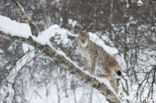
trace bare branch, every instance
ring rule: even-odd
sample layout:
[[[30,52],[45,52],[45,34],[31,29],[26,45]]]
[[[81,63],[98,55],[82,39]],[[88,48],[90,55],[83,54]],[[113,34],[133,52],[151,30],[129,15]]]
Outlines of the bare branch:
[[[20,3],[19,4],[18,0],[11,0],[15,6],[18,13],[23,20],[30,25],[30,27],[32,34],[33,35],[37,37],[39,32],[39,30],[37,26],[31,19],[24,10],[24,9]]]
[[[6,34],[0,31],[0,36],[2,36],[4,38],[14,40],[18,42],[25,43],[29,44],[40,50],[41,50],[47,55],[55,61],[53,62],[56,62],[65,68],[68,72],[72,74],[83,82],[98,90],[98,91],[102,93],[101,94],[105,96],[108,102],[109,101],[111,103],[120,103],[120,100],[114,95],[112,91],[108,89],[106,85],[103,83],[101,83],[96,79],[86,74],[79,69],[80,68],[76,66],[69,60],[64,56],[58,53],[57,52],[56,50],[48,45],[43,45],[33,40],[31,37],[27,39],[25,38],[14,36],[15,37],[10,36],[12,35]]]

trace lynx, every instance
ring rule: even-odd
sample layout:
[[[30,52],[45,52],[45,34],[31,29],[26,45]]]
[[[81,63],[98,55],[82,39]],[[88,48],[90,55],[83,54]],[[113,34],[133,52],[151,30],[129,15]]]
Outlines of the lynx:
[[[116,73],[117,75],[121,75],[121,73],[119,69],[120,68],[118,62],[101,47],[96,44],[89,39],[89,35],[85,33],[81,33],[78,38],[79,44],[79,48],[81,56],[84,58],[84,70],[86,70],[90,69],[89,71],[93,74],[96,70],[100,70],[100,73],[95,74],[99,77],[103,78],[107,78],[110,82],[112,86],[116,92],[117,93],[118,93],[118,89],[116,80],[113,73]],[[89,66],[90,63],[90,68]]]

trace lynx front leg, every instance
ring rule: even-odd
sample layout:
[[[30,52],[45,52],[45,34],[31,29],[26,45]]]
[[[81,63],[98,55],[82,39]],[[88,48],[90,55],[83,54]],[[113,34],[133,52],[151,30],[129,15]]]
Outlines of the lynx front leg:
[[[90,70],[91,74],[95,73],[96,65],[97,59],[97,55],[93,56],[91,56],[91,69]]]
[[[88,70],[88,62],[86,58],[84,58],[84,66],[83,70]]]

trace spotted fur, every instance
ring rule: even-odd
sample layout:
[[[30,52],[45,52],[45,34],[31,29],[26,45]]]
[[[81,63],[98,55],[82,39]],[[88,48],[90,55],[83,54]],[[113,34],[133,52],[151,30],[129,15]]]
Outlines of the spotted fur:
[[[88,35],[84,33],[83,33],[81,34],[80,34],[78,38],[79,42],[79,48],[81,56],[84,58],[84,70],[89,70],[92,74],[95,73],[96,69],[99,69],[100,71],[100,73],[96,74],[98,77],[108,78],[110,81],[112,86],[118,94],[118,89],[117,85],[116,80],[113,73],[115,72],[113,71],[119,72],[119,65],[117,61],[102,48],[93,42],[89,39],[89,35]],[[89,68],[89,64],[90,64],[90,68]],[[116,73],[119,74],[121,73]]]

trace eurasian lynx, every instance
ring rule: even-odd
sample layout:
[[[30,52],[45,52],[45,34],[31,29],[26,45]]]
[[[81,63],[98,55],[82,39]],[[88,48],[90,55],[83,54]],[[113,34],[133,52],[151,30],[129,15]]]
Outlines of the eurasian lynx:
[[[121,73],[119,69],[120,68],[118,62],[101,47],[96,44],[89,39],[89,35],[85,33],[81,33],[78,38],[79,44],[80,53],[81,55],[84,59],[84,70],[88,70],[88,67],[90,70],[90,71],[92,74],[95,73],[96,70],[100,70],[100,73],[96,74],[98,77],[101,77],[109,79],[112,86],[118,94],[118,89],[117,85],[116,80],[113,73],[118,73],[116,74],[121,75]],[[88,65],[89,67],[88,62],[89,63],[91,67],[89,68]]]

